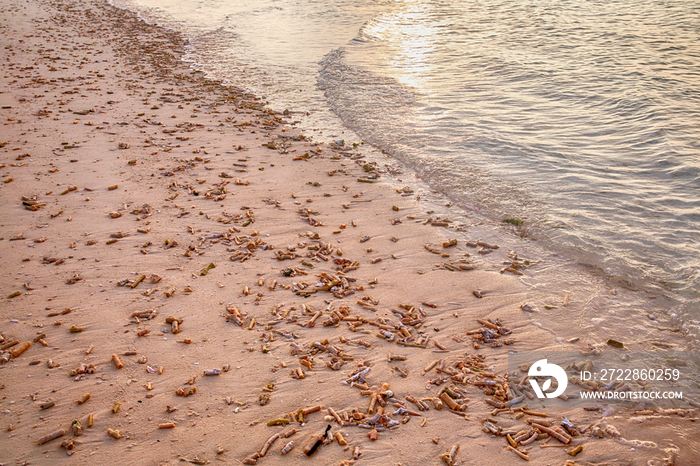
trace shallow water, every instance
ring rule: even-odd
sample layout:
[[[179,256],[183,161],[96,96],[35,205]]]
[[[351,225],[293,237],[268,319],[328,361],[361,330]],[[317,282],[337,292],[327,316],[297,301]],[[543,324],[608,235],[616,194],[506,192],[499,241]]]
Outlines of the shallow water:
[[[316,139],[353,138],[348,129],[412,169],[434,189],[443,193],[475,217],[523,219],[525,232],[553,251],[589,265],[632,286],[669,298],[667,310],[696,339],[700,325],[700,68],[700,2],[635,0],[550,2],[386,0],[375,1],[247,0],[235,1],[134,0],[115,4],[138,9],[146,18],[172,26],[192,38],[187,58],[211,75],[263,96],[275,110],[291,109],[303,130],[315,133]]]

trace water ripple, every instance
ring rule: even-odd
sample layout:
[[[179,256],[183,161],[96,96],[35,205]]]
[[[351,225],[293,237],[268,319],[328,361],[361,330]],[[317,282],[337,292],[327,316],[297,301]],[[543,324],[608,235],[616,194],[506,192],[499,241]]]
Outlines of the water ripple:
[[[418,169],[422,176],[467,206],[489,212],[493,217],[519,216],[540,227],[551,247],[574,254],[641,286],[683,292],[675,296],[690,313],[697,301],[700,260],[700,139],[696,133],[700,123],[700,2],[634,0],[558,2],[556,8],[536,2],[510,2],[495,0],[480,2],[407,2],[404,8],[377,17],[363,26],[357,39],[325,59],[319,80],[335,111],[362,136]],[[369,87],[386,92],[388,78],[405,87],[399,100],[387,94],[379,107],[364,100]]]

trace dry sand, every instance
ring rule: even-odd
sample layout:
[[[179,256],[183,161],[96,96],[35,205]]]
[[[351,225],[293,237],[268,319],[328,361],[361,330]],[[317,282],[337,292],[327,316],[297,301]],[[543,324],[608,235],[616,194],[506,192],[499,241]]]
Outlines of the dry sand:
[[[475,237],[430,212],[415,194],[379,180],[381,170],[361,156],[362,146],[313,144],[286,124],[287,116],[266,111],[254,97],[209,81],[179,61],[185,45],[179,35],[139,22],[134,15],[95,1],[2,0],[1,51],[0,245],[2,253],[0,341],[4,344],[31,341],[30,348],[0,366],[0,464],[182,464],[237,464],[259,451],[272,435],[297,428],[294,437],[277,440],[257,464],[443,464],[439,456],[459,444],[455,465],[520,464],[505,437],[483,432],[485,417],[505,431],[529,429],[517,411],[492,413],[499,394],[478,386],[487,380],[503,386],[508,349],[581,348],[606,341],[597,332],[611,320],[592,321],[606,312],[574,292],[553,296],[559,306],[534,318],[519,307],[530,299],[538,270],[513,259],[514,244],[468,247],[467,240],[491,243],[499,238]],[[547,413],[557,426],[564,414],[585,432],[565,447],[520,446],[534,464],[699,464],[697,411],[589,411],[574,409]],[[382,412],[398,424],[370,440],[368,430],[351,422],[353,412],[368,415],[372,401],[384,403],[380,391],[387,400]],[[498,318],[512,333],[496,341],[512,340],[512,346],[481,344],[477,350],[470,332],[493,324]],[[347,440],[347,447],[334,441],[307,458],[301,450],[310,435],[322,433],[329,424]],[[447,386],[456,391],[465,411],[437,410],[433,402]],[[321,409],[285,426],[268,426],[267,422],[318,405]],[[366,367],[366,390],[342,382]],[[59,429],[67,434],[39,446],[38,439]],[[664,340],[671,334],[644,329],[643,338]],[[436,360],[444,360],[443,372],[422,370]],[[280,451],[291,439],[296,447],[284,457]],[[82,435],[72,435],[73,420],[82,423]],[[406,397],[427,401],[424,412]],[[579,444],[584,451],[574,458],[566,453]],[[180,389],[197,391],[186,398],[175,394]],[[401,404],[413,413],[395,415]],[[343,427],[331,415],[329,407],[339,414]],[[122,438],[110,437],[108,429],[118,430]],[[59,446],[73,438],[73,450]],[[442,246],[454,237],[458,245]],[[485,373],[471,372],[476,363]],[[216,368],[221,375],[203,375]]]

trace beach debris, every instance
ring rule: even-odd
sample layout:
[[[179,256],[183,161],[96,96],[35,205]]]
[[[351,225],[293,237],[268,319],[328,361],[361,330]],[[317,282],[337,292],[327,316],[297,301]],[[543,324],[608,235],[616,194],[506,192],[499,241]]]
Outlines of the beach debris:
[[[502,338],[510,335],[513,332],[504,326],[500,319],[490,319],[476,319],[478,323],[482,325],[482,327],[478,329],[469,331],[466,334],[471,336],[473,349],[480,349],[481,344],[487,344],[494,348],[504,345],[511,345],[515,343],[515,340],[511,338]]]
[[[282,418],[277,418],[279,419],[274,419],[267,422],[267,426],[287,425],[290,421],[288,419]]]
[[[40,409],[45,410],[55,406],[55,402],[51,401],[43,403],[40,405]]]
[[[501,269],[500,272],[502,274],[506,272],[508,272],[512,273],[516,275],[524,275],[522,271],[517,270],[515,267],[509,266]],[[481,250],[478,251],[481,252]]]
[[[174,317],[173,316],[170,316],[166,317],[165,322],[171,324],[171,333],[176,334],[180,333],[180,325],[182,325],[183,321],[183,319]]]
[[[75,440],[71,438],[72,439],[68,439],[61,442],[60,447],[66,450],[69,455],[73,449],[74,451],[75,445]]]
[[[116,439],[121,439],[122,437],[120,430],[109,428],[107,430],[108,435],[113,438]]]
[[[329,424],[323,434],[314,434],[310,436],[302,450],[306,456],[310,456],[314,454],[323,443],[325,438],[326,439],[331,428],[331,425]]]
[[[71,429],[73,433],[74,436],[78,436],[82,435],[83,431],[83,428],[81,423],[80,420],[76,419],[72,421],[71,425]]]
[[[428,225],[429,225],[437,227],[448,227],[452,224],[452,220],[447,217],[443,218],[439,216],[435,218],[430,217],[422,223]]]
[[[66,434],[66,431],[63,429],[59,429],[38,439],[37,442],[40,445],[42,445]]]
[[[454,466],[455,464],[455,457],[459,449],[459,444],[454,444],[448,452],[442,453],[439,457],[443,462],[449,466]]]
[[[568,444],[572,441],[572,437],[563,431],[559,431],[551,428],[541,421],[532,421],[528,423],[533,427],[546,434],[558,440],[564,444]]]
[[[529,461],[529,455],[524,452],[512,446],[513,445],[509,445],[505,448],[510,451],[514,452],[517,455],[522,459],[526,461]]]
[[[475,269],[474,265],[472,265],[468,259],[460,259],[449,262],[447,262],[440,264],[436,265],[436,267],[442,269],[450,271],[467,271]]]
[[[180,461],[181,461],[197,465],[205,465],[209,463],[209,461],[201,459],[197,456],[195,456],[192,458],[180,457]]]
[[[267,453],[267,452],[274,442],[280,438],[280,433],[275,433],[269,438],[263,446],[258,454],[258,457],[264,457]]]
[[[75,273],[71,278],[67,279],[65,283],[69,285],[72,285],[84,279],[77,273]]]
[[[617,348],[624,348],[624,344],[621,342],[617,340],[613,339],[608,339],[606,343],[609,347],[610,346]]]
[[[337,433],[336,431],[335,437],[334,437],[336,441],[340,446],[344,446],[348,445],[348,443],[341,432],[339,430]]]
[[[83,363],[76,369],[74,369],[69,372],[69,375],[72,377],[85,374],[92,374],[96,373],[96,366],[91,363],[87,364]],[[57,367],[61,364],[54,364],[52,361],[53,367]]]
[[[243,316],[236,306],[230,303],[226,308],[227,312],[226,320],[235,322],[239,326],[243,326]]]
[[[26,341],[11,349],[10,353],[14,359],[18,357],[22,354],[31,346],[31,342],[27,341]]]
[[[116,354],[112,354],[111,359],[114,365],[117,369],[123,369],[124,365],[122,362],[120,357]]]
[[[14,346],[19,344],[19,340],[16,340],[18,339],[12,337],[6,340],[4,338],[2,341],[2,345],[0,346],[0,350],[6,350]]]
[[[361,452],[359,446],[355,446],[353,450],[353,458],[354,460],[358,460],[360,458],[361,454]]]
[[[294,448],[295,444],[296,443],[292,440],[282,447],[281,452],[282,455],[286,455],[288,453]]]
[[[22,196],[21,198],[23,207],[27,210],[33,211],[37,211],[42,207],[46,206],[46,203],[42,203],[37,200],[37,196]]]
[[[568,432],[570,436],[575,437],[582,434],[578,427],[575,426],[568,418],[564,417],[563,417],[561,422],[561,426]]]
[[[191,386],[186,388],[184,387],[179,387],[175,392],[177,396],[186,397],[187,397],[196,393],[197,391],[197,387]]]
[[[429,243],[428,244],[424,244],[423,246],[426,250],[443,257],[450,257],[450,255],[444,252],[440,249],[436,247]]]
[[[456,402],[454,398],[450,395],[450,391],[446,390],[441,393],[439,397],[445,404],[448,408],[454,411],[463,411],[462,406]]]

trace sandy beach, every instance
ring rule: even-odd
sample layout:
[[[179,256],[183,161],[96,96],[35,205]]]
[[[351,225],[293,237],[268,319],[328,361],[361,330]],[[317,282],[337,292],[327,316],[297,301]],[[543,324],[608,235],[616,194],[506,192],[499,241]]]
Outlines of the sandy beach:
[[[361,140],[317,145],[291,126],[294,112],[275,113],[250,94],[212,82],[180,61],[187,43],[177,34],[141,22],[134,15],[96,0],[1,0],[0,250],[3,258],[0,292],[0,464],[174,464],[475,465],[532,463],[546,465],[700,465],[700,444],[697,409],[619,410],[544,410],[531,398],[512,404],[506,377],[508,352],[548,348],[587,351],[620,334],[630,348],[646,351],[655,340],[674,348],[674,331],[654,321],[629,324],[627,315],[607,315],[604,306],[576,293],[575,285],[538,305],[536,268],[520,258],[519,245],[456,228],[448,213],[427,207],[410,183],[385,182],[385,168],[363,156]],[[304,447],[329,427],[329,439],[308,457]],[[554,430],[565,415],[582,433]],[[604,289],[609,299],[624,299],[625,290]],[[530,443],[508,442],[526,433]]]

